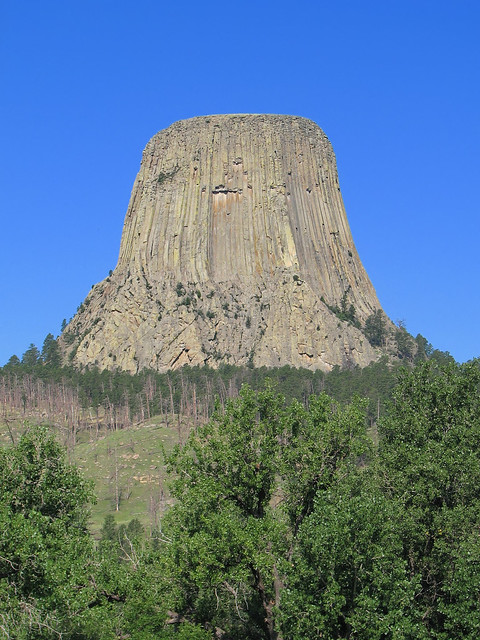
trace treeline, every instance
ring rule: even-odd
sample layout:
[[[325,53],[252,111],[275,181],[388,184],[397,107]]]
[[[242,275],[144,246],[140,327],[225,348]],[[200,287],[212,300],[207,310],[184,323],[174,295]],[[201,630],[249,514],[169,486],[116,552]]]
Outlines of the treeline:
[[[0,417],[5,425],[18,418],[29,418],[58,427],[63,435],[63,441],[69,445],[75,445],[77,433],[86,429],[97,436],[101,430],[124,429],[159,415],[168,426],[172,422],[195,425],[207,421],[212,414],[216,401],[224,407],[226,400],[237,396],[243,383],[255,389],[261,388],[267,378],[274,381],[278,390],[289,401],[295,399],[307,404],[310,395],[325,392],[340,402],[348,402],[355,394],[368,399],[368,417],[372,424],[383,414],[400,369],[405,366],[412,367],[423,361],[454,362],[449,353],[437,350],[420,334],[414,339],[402,325],[388,329],[384,313],[377,311],[366,320],[365,332],[371,344],[386,347],[388,342],[393,347],[390,360],[385,357],[364,368],[341,369],[337,366],[329,373],[285,366],[271,369],[223,365],[216,369],[205,367],[187,367],[164,374],[148,370],[134,375],[119,370],[111,371],[88,367],[81,370],[62,365],[62,359],[57,341],[51,333],[46,336],[41,350],[32,343],[21,358],[13,355],[5,366],[0,368]]]
[[[137,520],[118,526],[111,515],[106,517],[99,542],[95,542],[86,529],[91,489],[77,469],[67,463],[65,453],[45,428],[29,432],[14,446],[0,449],[0,529],[9,535],[0,535],[0,628],[4,638],[86,640],[303,640],[316,638],[370,640],[477,640],[480,626],[480,500],[477,489],[480,483],[480,361],[462,365],[428,362],[402,372],[386,414],[378,422],[378,444],[369,436],[366,402],[358,399],[342,406],[323,393],[308,402],[288,401],[268,385],[258,392],[244,386],[239,396],[218,407],[207,424],[200,426],[167,459],[175,502],[148,538]]]
[[[77,432],[87,428],[97,435],[101,429],[123,429],[157,415],[161,415],[167,424],[173,420],[187,420],[195,425],[207,421],[212,414],[216,401],[223,405],[229,399],[237,396],[244,383],[255,389],[262,388],[267,377],[275,382],[277,390],[289,401],[296,399],[307,405],[309,396],[325,392],[340,402],[348,402],[355,394],[368,399],[368,417],[372,423],[384,412],[385,405],[396,382],[398,370],[403,366],[413,366],[414,362],[398,360],[389,363],[386,357],[364,368],[356,367],[344,371],[337,366],[329,373],[285,366],[271,369],[264,367],[256,369],[224,365],[216,369],[205,367],[186,367],[163,374],[146,370],[134,375],[118,370],[114,371],[100,370],[94,367],[79,370],[69,366],[62,366],[57,343],[52,335],[48,334],[41,351],[33,343],[20,359],[14,355],[0,371],[0,398],[4,422],[15,415],[35,418],[58,427],[65,432],[64,441],[74,444]],[[417,336],[415,362],[433,358],[437,361],[454,361],[449,354],[434,350],[422,336]]]

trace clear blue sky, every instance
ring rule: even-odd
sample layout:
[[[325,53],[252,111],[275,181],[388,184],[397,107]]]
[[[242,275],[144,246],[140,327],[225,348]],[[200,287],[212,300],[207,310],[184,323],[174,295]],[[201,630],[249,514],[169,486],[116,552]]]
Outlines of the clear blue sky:
[[[480,3],[476,0],[384,0],[193,2],[102,0],[3,0],[0,6],[0,124],[1,262],[0,365],[15,353],[20,357],[32,341],[40,348],[47,333],[59,334],[62,318],[71,318],[91,287],[115,267],[125,212],[144,146],[152,135],[179,119],[213,113],[284,113],[308,117],[318,123],[332,141],[337,158],[341,187],[355,243],[385,311],[395,321],[403,319],[412,334],[422,333],[437,348],[450,351],[459,362],[480,356],[479,232],[480,106]]]

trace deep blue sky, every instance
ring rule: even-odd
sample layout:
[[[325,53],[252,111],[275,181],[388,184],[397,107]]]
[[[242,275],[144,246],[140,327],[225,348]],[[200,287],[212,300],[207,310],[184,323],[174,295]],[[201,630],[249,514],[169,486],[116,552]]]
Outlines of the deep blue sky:
[[[4,0],[0,5],[0,150],[1,264],[0,365],[14,353],[20,357],[32,341],[41,348],[46,333],[59,334],[62,318],[70,319],[92,286],[115,267],[125,212],[144,146],[152,135],[179,119],[213,113],[284,113],[308,117],[319,124],[332,142],[337,158],[341,188],[356,247],[388,315],[395,321],[404,320],[411,334],[422,333],[437,348],[450,351],[459,362],[480,356],[479,235],[480,104],[480,3],[476,0],[337,0],[254,2],[176,2],[111,0]]]

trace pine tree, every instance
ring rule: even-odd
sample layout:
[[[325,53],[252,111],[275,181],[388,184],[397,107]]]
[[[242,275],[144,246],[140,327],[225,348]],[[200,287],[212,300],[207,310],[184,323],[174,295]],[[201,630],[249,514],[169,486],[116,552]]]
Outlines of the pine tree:
[[[43,344],[41,355],[41,359],[44,364],[49,366],[56,367],[60,365],[61,361],[60,353],[58,344],[53,335],[54,334],[49,333],[46,337]]]
[[[29,366],[34,366],[39,363],[40,359],[40,353],[37,347],[32,343],[31,343],[29,347],[22,357],[22,364]]]

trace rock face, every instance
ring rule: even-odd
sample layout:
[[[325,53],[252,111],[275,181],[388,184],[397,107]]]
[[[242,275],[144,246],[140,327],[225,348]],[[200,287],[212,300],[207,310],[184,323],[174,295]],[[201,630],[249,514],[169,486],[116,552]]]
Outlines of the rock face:
[[[380,356],[358,328],[380,304],[354,246],[342,201],[333,150],[326,136],[316,124],[303,118],[278,115],[220,115],[180,121],[155,135],[145,148],[125,219],[118,263],[113,274],[94,287],[60,339],[68,358],[76,365],[96,364],[102,368],[119,368],[134,372],[145,367],[163,371],[187,364],[275,366],[288,365],[329,370],[335,365],[366,364]],[[340,319],[342,309],[353,322]]]

